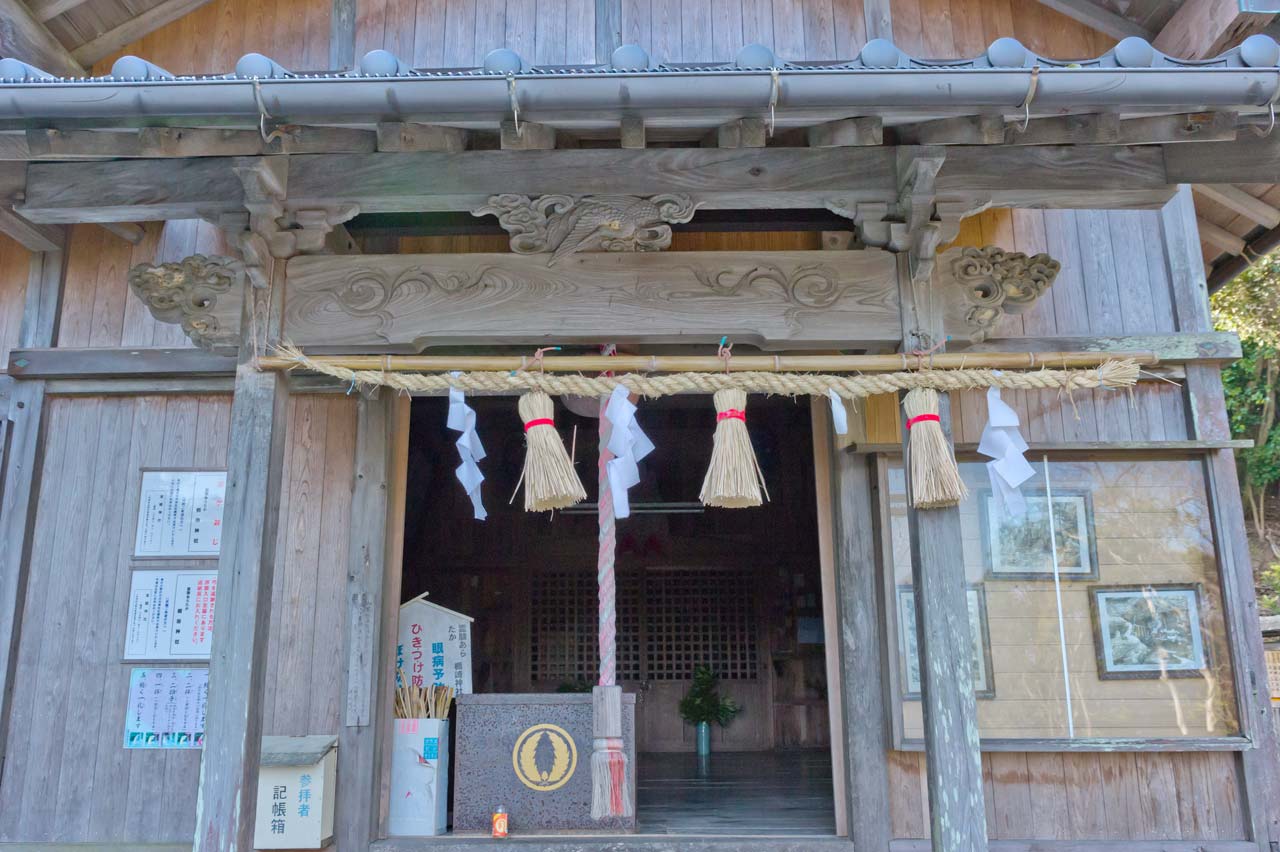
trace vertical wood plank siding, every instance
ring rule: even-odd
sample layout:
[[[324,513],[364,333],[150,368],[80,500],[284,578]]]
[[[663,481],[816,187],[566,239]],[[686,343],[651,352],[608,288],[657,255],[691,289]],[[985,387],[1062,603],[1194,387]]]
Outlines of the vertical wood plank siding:
[[[186,750],[123,750],[125,701],[131,665],[122,662],[140,467],[223,466],[226,458],[231,398],[224,396],[53,398],[46,403],[46,442],[8,742],[10,750],[0,791],[0,841],[188,842],[193,832],[199,753]],[[354,443],[355,403],[345,397],[298,396],[290,401],[288,437],[290,461],[282,488],[290,522],[280,530],[278,547],[289,556],[278,580],[270,644],[276,665],[270,673],[266,734],[338,733],[340,718],[344,571]],[[170,561],[164,567],[209,567],[210,563]]]

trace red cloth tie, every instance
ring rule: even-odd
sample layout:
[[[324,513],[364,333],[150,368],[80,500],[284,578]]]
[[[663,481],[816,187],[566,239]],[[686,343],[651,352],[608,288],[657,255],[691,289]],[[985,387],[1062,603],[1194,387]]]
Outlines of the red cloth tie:
[[[925,413],[908,419],[906,425],[908,429],[918,422],[925,421],[940,422],[940,416],[936,414]]]
[[[553,426],[555,421],[551,418],[541,418],[529,421],[524,424],[524,431],[527,433],[532,427],[543,425]]]
[[[737,409],[727,409],[717,414],[717,422],[729,419],[736,419],[745,422],[746,418],[745,411]]]

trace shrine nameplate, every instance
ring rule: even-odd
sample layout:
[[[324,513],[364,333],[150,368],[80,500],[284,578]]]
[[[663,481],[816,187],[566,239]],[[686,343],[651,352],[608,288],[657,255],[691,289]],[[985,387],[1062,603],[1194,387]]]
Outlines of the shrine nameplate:
[[[901,337],[894,255],[878,250],[832,252],[605,252],[572,254],[549,267],[543,255],[475,254],[300,256],[289,260],[284,337],[311,352],[372,351],[418,351],[427,346],[582,342],[714,343],[725,335],[737,342],[771,348],[855,348],[896,343]]]

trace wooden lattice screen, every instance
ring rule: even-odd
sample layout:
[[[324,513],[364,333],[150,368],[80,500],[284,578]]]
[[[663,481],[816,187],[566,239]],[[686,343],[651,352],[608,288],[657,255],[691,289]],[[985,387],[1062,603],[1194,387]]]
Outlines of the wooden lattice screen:
[[[663,568],[619,573],[617,609],[617,669],[619,681],[691,679],[694,666],[707,663],[725,680],[757,679],[759,670],[754,589],[746,572],[724,569]],[[530,678],[534,681],[595,683],[597,669],[597,591],[595,574],[578,571],[546,571],[535,575],[531,605]]]

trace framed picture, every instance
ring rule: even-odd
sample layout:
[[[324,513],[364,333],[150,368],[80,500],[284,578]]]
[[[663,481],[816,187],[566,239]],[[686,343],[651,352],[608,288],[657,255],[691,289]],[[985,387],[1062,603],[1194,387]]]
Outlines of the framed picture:
[[[988,488],[979,492],[980,532],[988,579],[1052,579],[1054,571],[1050,548],[1051,537],[1046,492],[1042,489],[1023,489],[1028,510],[1020,516],[997,512],[994,494]],[[1059,578],[1074,580],[1098,580],[1098,570],[1091,495],[1087,490],[1052,489]]]
[[[1200,611],[1200,584],[1155,584],[1143,586],[1093,586],[1089,587],[1099,679],[1154,679],[1168,677],[1199,677],[1208,664]]]
[[[967,587],[967,596],[973,655],[973,677],[976,697],[990,699],[996,696],[991,660],[990,640],[984,590],[981,584]],[[916,617],[913,586],[904,585],[897,588],[897,617],[900,638],[899,653],[904,699],[919,699],[921,695],[920,661],[917,642]]]

